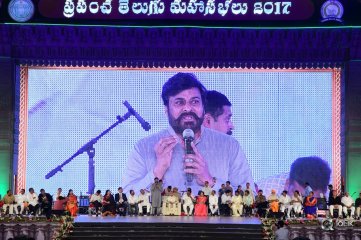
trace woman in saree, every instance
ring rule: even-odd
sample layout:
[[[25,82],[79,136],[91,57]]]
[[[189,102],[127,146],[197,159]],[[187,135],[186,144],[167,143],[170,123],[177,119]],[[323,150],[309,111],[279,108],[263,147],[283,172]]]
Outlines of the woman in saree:
[[[110,216],[115,216],[116,208],[116,204],[114,198],[114,196],[112,195],[110,190],[107,190],[103,198],[102,204],[103,206],[103,211],[102,215],[105,216],[112,215]]]
[[[208,214],[208,209],[206,204],[207,200],[207,197],[205,196],[203,191],[200,191],[200,193],[198,197],[196,199],[195,209],[194,216],[207,216]]]
[[[316,216],[317,208],[317,200],[314,196],[314,192],[312,190],[306,198],[305,197],[304,204],[304,212],[306,216],[306,217],[311,218]]]
[[[72,189],[69,190],[66,200],[67,198],[66,206],[65,210],[69,212],[71,216],[77,216],[78,209],[78,205],[77,196],[74,194]]]

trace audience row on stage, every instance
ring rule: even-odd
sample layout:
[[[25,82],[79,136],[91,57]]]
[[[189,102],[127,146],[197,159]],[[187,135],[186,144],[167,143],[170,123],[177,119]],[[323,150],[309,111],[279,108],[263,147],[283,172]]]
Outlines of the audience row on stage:
[[[142,188],[138,196],[132,189],[128,194],[124,193],[122,187],[118,187],[118,191],[114,196],[108,189],[103,196],[100,189],[89,197],[88,212],[97,216],[101,214],[105,216],[118,214],[123,216],[128,215],[171,215],[178,216],[182,215],[207,216],[247,216],[254,215],[262,217],[269,215],[274,215],[285,218],[305,216],[310,218],[317,217],[317,210],[320,209],[329,211],[329,216],[341,218],[345,217],[360,218],[361,194],[354,204],[352,197],[346,192],[342,197],[337,195],[336,191],[331,189],[328,201],[324,197],[315,198],[311,187],[306,183],[304,198],[297,190],[290,196],[284,190],[279,197],[274,189],[268,197],[263,195],[263,191],[259,190],[256,196],[248,183],[244,192],[240,186],[234,191],[229,182],[222,184],[222,188],[216,191],[209,186],[207,181],[199,193],[195,196],[190,187],[182,194],[177,187],[170,186],[163,188],[162,181],[156,178],[149,191]],[[23,188],[16,197],[9,190],[2,200],[2,210],[4,214],[31,214],[35,215],[44,214],[48,219],[52,214],[67,211],[73,216],[77,215],[79,209],[77,195],[76,197],[71,189],[65,197],[60,187],[53,196],[41,189],[39,195],[35,193],[33,188],[30,188],[28,194]]]

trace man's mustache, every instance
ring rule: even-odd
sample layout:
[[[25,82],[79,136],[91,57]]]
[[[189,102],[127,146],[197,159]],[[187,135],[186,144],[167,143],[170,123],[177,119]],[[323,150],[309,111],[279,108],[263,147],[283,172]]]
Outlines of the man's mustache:
[[[183,113],[175,120],[179,121],[184,117],[188,116],[192,116],[194,119],[199,120],[200,118],[193,112],[186,112],[188,113]]]

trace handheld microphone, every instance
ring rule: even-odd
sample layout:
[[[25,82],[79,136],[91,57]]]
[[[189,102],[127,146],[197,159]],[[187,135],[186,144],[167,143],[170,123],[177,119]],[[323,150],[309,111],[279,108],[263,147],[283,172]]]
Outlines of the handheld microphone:
[[[127,108],[129,112],[130,113],[136,118],[141,125],[142,127],[145,131],[149,131],[151,128],[150,124],[143,119],[133,108],[126,100],[123,103]]]
[[[194,139],[194,133],[192,129],[185,129],[183,132],[183,136],[185,147],[185,154],[194,154],[193,148],[192,148],[191,144]],[[193,180],[194,177],[193,174],[189,173],[186,173],[186,178],[188,186]],[[194,161],[191,159],[185,159],[185,163],[192,162]],[[190,167],[186,167],[186,169],[192,168]]]

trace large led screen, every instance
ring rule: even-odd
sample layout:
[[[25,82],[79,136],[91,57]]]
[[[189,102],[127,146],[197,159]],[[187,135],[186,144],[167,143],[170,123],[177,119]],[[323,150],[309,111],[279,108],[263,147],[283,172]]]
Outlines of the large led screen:
[[[77,194],[86,192],[88,188],[88,156],[85,152],[61,168],[63,171],[46,180],[45,175],[61,164],[76,152],[82,146],[117,121],[116,117],[124,115],[128,110],[122,103],[126,99],[133,107],[151,126],[151,131],[144,131],[138,122],[133,116],[102,137],[95,145],[95,190],[100,189],[104,191],[109,188],[114,192],[128,180],[124,179],[128,157],[134,146],[139,140],[169,127],[168,120],[161,97],[162,86],[172,76],[182,70],[176,69],[159,70],[153,69],[52,68],[28,68],[28,112],[26,174],[26,187],[44,188],[49,192],[55,192],[58,187],[65,189],[73,189]],[[232,137],[238,141],[247,160],[256,186],[251,188],[265,188],[266,192],[278,185],[281,190],[287,179],[293,162],[300,158],[322,159],[326,164],[319,168],[332,168],[333,162],[332,121],[333,117],[333,78],[332,71],[252,70],[184,70],[196,75],[208,90],[216,90],[226,95],[232,104],[234,130]],[[327,184],[332,182],[332,175],[325,176]],[[231,185],[236,186],[244,183],[232,181]],[[126,186],[128,191],[133,186]],[[182,191],[184,186],[178,186]]]

